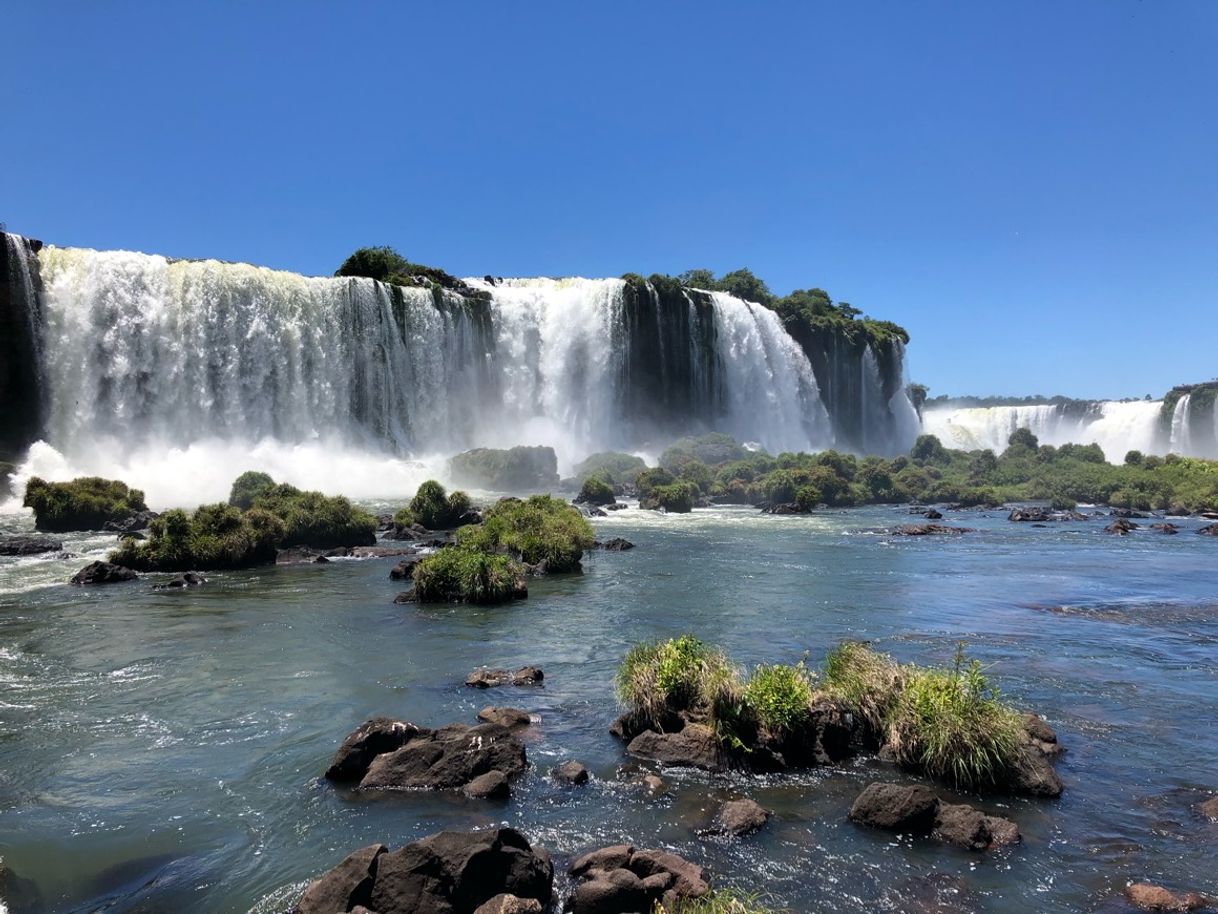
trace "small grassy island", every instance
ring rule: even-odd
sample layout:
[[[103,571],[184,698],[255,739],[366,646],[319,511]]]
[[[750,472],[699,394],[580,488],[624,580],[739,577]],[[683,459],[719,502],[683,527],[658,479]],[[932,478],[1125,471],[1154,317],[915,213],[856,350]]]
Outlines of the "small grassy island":
[[[27,483],[23,505],[34,510],[36,528],[47,532],[63,532],[101,530],[108,524],[123,524],[148,512],[142,491],[130,488],[122,482],[94,477],[83,477],[67,482],[47,482],[38,477],[32,477]]]

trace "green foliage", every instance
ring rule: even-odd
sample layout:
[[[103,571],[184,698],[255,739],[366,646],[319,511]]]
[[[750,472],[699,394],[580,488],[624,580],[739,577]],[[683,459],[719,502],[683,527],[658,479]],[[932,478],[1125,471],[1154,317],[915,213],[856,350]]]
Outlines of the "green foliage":
[[[574,468],[575,479],[582,481],[590,476],[598,476],[612,484],[633,484],[639,473],[647,468],[643,459],[634,455],[620,452],[599,452],[588,457]]]
[[[591,476],[584,480],[576,500],[580,503],[592,505],[603,505],[612,504],[617,500],[613,487],[603,479],[597,476]]]
[[[761,664],[753,669],[744,684],[742,694],[743,704],[750,716],[765,733],[780,739],[793,734],[808,723],[815,687],[813,673],[807,669],[805,659],[795,664]]]
[[[618,668],[615,681],[619,701],[653,727],[662,728],[665,719],[670,713],[711,707],[720,702],[724,691],[733,689],[738,677],[721,650],[705,644],[691,634],[672,639],[635,645],[628,653]]]
[[[827,691],[846,702],[874,734],[881,734],[901,684],[901,671],[899,666],[887,656],[872,650],[861,642],[845,641],[833,648],[829,653],[824,664],[822,681]]]
[[[546,495],[535,495],[526,500],[503,499],[488,511],[482,525],[461,527],[457,532],[458,541],[462,546],[486,552],[504,552],[529,565],[544,564],[548,572],[576,571],[580,568],[583,552],[592,546],[594,536],[592,528],[576,508],[559,499]]]
[[[1124,465],[1132,467],[1139,467],[1143,465],[1144,459],[1144,454],[1140,451],[1135,449],[1127,452],[1124,459]]]
[[[429,480],[422,483],[407,508],[412,519],[399,525],[397,514],[394,519],[395,525],[408,526],[412,523],[417,523],[430,530],[450,529],[456,527],[471,509],[471,501],[465,492],[458,490],[448,494],[442,484],[434,480]]]
[[[924,433],[917,438],[911,450],[910,455],[915,461],[921,464],[943,464],[950,460],[947,450],[936,436]]]
[[[524,570],[518,563],[505,555],[492,553],[462,545],[440,549],[420,561],[413,569],[416,599],[421,602],[458,602],[476,604],[493,604],[521,598],[527,594],[524,582]]]
[[[641,496],[648,496],[658,487],[670,485],[676,481],[674,476],[667,470],[661,467],[646,469],[636,477],[636,488]]]
[[[795,500],[799,482],[790,470],[776,470],[766,476],[762,489],[767,503],[773,505],[788,503]]]
[[[137,489],[130,489],[123,482],[93,477],[81,477],[68,482],[50,483],[38,477],[31,477],[27,483],[23,505],[34,510],[36,527],[40,530],[54,532],[100,530],[109,521],[123,521],[138,512],[147,511],[143,492]]]
[[[330,497],[315,491],[303,491],[287,484],[279,484],[263,492],[253,500],[253,508],[261,509],[279,517],[283,523],[284,531],[280,545],[284,547],[305,546],[322,549],[344,546],[374,545],[376,541],[377,519],[369,513],[351,504],[349,500],[341,496]]]
[[[1027,427],[1022,427],[1017,429],[1009,436],[1008,443],[1008,451],[1036,451],[1039,446],[1039,440]]]
[[[749,452],[729,435],[718,433],[712,433],[694,437],[686,437],[679,439],[663,451],[659,459],[660,466],[673,472],[678,471],[684,464],[694,461],[698,461],[708,465],[717,465],[730,461],[739,460],[749,456]]]
[[[395,528],[401,530],[412,526],[418,522],[413,513],[409,507],[404,507],[397,510],[393,515],[393,523]]]
[[[451,289],[465,295],[477,295],[460,280],[441,269],[409,262],[390,246],[360,248],[352,253],[335,272],[335,276],[352,276],[365,277],[400,286],[424,285],[434,289],[442,288]]]
[[[821,502],[821,493],[814,485],[803,485],[797,491],[795,497],[795,502],[797,507],[800,511],[809,512],[815,509]]]
[[[244,512],[228,504],[203,505],[191,514],[179,509],[168,511],[151,521],[149,538],[142,542],[129,537],[108,557],[111,562],[142,571],[224,570],[274,562],[278,545],[285,533],[283,521],[273,513],[256,507]]]
[[[640,507],[651,510],[663,509],[670,513],[687,513],[691,511],[695,504],[699,494],[697,486],[687,481],[679,481],[671,484],[651,487],[649,493],[640,500]]]
[[[272,477],[266,473],[254,471],[245,471],[232,484],[228,504],[243,510],[250,508],[256,498],[274,488],[275,483]]]
[[[456,483],[503,492],[535,492],[555,485],[559,482],[556,453],[549,446],[516,446],[508,449],[476,448],[452,457],[449,463],[451,475]]]
[[[660,902],[656,903],[653,914],[781,914],[780,910],[766,905],[762,895],[738,892],[728,889],[716,889],[698,898],[679,897],[670,908],[665,908]]]

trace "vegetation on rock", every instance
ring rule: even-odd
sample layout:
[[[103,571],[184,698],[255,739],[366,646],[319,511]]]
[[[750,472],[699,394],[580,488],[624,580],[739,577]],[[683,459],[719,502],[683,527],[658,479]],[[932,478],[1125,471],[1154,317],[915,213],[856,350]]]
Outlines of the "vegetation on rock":
[[[101,530],[107,522],[119,523],[147,509],[142,491],[130,488],[122,482],[95,477],[81,477],[68,482],[48,482],[38,477],[32,477],[27,484],[23,505],[34,510],[36,527],[40,530],[55,532]]]
[[[282,538],[278,545],[282,547],[307,546],[324,549],[341,546],[374,545],[376,541],[377,520],[373,515],[351,504],[349,500],[341,496],[327,496],[315,491],[303,491],[287,484],[278,484],[264,491],[253,499],[252,507],[266,511],[282,519],[284,530]]]
[[[530,566],[543,566],[547,572],[575,571],[580,568],[583,552],[594,543],[594,531],[578,510],[566,502],[547,495],[536,495],[524,500],[509,498],[503,499],[487,511],[482,525],[461,527],[457,534],[458,542],[465,547],[490,553],[503,552]]]
[[[414,568],[415,599],[421,602],[459,602],[475,604],[496,604],[527,596],[523,567],[506,555],[489,552],[465,545],[459,545],[440,549],[420,561]]]
[[[643,459],[634,455],[620,452],[601,452],[590,455],[574,467],[574,478],[581,483],[590,476],[598,476],[612,485],[633,485],[639,473],[646,469],[646,464]]]
[[[238,476],[234,481],[231,488],[228,504],[242,510],[250,508],[257,497],[270,491],[276,485],[272,477],[264,472],[252,471],[247,471]]]
[[[743,893],[728,889],[716,889],[698,898],[681,897],[667,910],[669,914],[779,914],[779,910],[766,905],[760,895]],[[657,911],[662,909],[657,905]]]
[[[617,500],[613,487],[599,476],[590,476],[584,480],[579,493],[575,501],[582,504],[595,505],[603,505],[612,504]]]
[[[472,508],[471,500],[465,492],[458,490],[448,494],[442,484],[434,480],[429,480],[422,483],[407,508],[400,509],[393,517],[395,526],[402,528],[417,523],[430,530],[452,529],[465,522]]]
[[[499,491],[534,491],[551,488],[559,483],[556,454],[552,448],[544,446],[519,446],[508,449],[478,448],[454,456],[449,463],[451,475],[459,484]]]
[[[390,246],[362,247],[349,255],[334,275],[364,277],[399,286],[424,286],[434,290],[447,289],[470,298],[486,298],[486,293],[474,289],[456,277],[441,269],[409,262]]]
[[[692,635],[684,635],[677,638],[635,645],[627,654],[617,670],[615,682],[619,701],[648,726],[661,730],[671,714],[702,708],[708,709],[723,703],[730,693],[738,691],[738,674],[721,650],[705,644]]]
[[[124,539],[118,549],[109,555],[111,563],[142,571],[218,570],[239,568],[274,562],[278,546],[284,537],[285,527],[281,518],[265,509],[254,508],[244,512],[228,504],[203,505],[191,513],[178,509],[168,511],[151,521],[148,540]]]

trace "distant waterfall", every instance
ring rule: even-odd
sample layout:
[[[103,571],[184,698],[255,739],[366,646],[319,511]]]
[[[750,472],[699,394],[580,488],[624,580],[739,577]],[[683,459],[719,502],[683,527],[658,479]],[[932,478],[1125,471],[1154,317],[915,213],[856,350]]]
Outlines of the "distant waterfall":
[[[1192,432],[1190,420],[1190,412],[1191,394],[1183,394],[1176,403],[1172,414],[1170,428],[1169,451],[1173,453],[1184,454],[1189,454],[1193,453],[1192,442]]]

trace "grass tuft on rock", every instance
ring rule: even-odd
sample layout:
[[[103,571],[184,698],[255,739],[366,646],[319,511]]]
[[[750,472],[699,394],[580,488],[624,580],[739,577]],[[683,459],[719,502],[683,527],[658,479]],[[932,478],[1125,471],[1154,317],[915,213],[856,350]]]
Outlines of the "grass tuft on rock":
[[[754,668],[743,685],[742,696],[743,706],[761,730],[778,740],[793,735],[807,724],[815,692],[815,674],[807,669],[805,659],[795,664],[761,664]]]
[[[612,504],[617,500],[613,487],[599,476],[590,476],[583,483],[575,501],[578,503],[598,506]]]
[[[521,598],[527,595],[524,579],[524,569],[506,555],[490,553],[465,546],[454,546],[441,549],[421,560],[414,568],[415,595],[418,602],[458,602],[476,604],[495,604]]]
[[[243,510],[250,508],[256,498],[274,489],[276,483],[269,474],[257,471],[247,471],[238,476],[234,481],[231,488],[228,504]]]
[[[226,504],[203,505],[191,514],[179,509],[170,510],[151,521],[148,540],[123,539],[121,546],[109,556],[110,562],[141,571],[225,570],[275,562],[277,544],[284,535],[284,521],[270,512],[255,508],[245,512]]]
[[[61,532],[101,530],[108,521],[121,522],[138,513],[148,511],[142,490],[129,488],[124,482],[96,477],[81,477],[68,482],[48,482],[38,477],[31,477],[27,483],[23,505],[34,510],[36,528],[43,531]]]
[[[283,536],[279,545],[283,547],[306,546],[323,549],[345,546],[374,545],[376,541],[377,520],[373,515],[351,504],[350,500],[340,496],[327,496],[315,491],[303,491],[287,484],[279,484],[262,492],[252,502],[253,507],[273,514],[283,521]]]
[[[487,511],[482,525],[462,527],[458,532],[458,541],[462,546],[491,553],[503,552],[530,566],[543,566],[548,573],[580,570],[583,553],[594,543],[593,529],[576,508],[562,500],[546,495],[535,495],[525,500],[510,498],[503,499]]]
[[[881,739],[893,702],[902,685],[902,668],[887,655],[871,649],[861,642],[847,641],[836,646],[829,652],[824,665],[822,682],[825,689],[842,700],[858,714],[877,739]]]
[[[744,893],[728,889],[717,889],[699,898],[680,897],[670,908],[665,908],[657,902],[653,914],[780,914],[780,909],[767,906],[764,902],[763,896],[753,893]]]
[[[664,721],[672,714],[686,711],[707,710],[724,703],[730,693],[738,692],[738,675],[722,651],[701,641],[692,635],[683,635],[677,638],[635,645],[626,655],[616,674],[616,689],[619,700],[643,721],[656,728],[662,728]]]
[[[452,529],[463,523],[472,508],[471,500],[465,492],[458,490],[448,494],[442,484],[434,480],[429,480],[421,484],[409,506],[395,513],[394,522],[397,527],[408,527],[415,522],[430,530]]]

